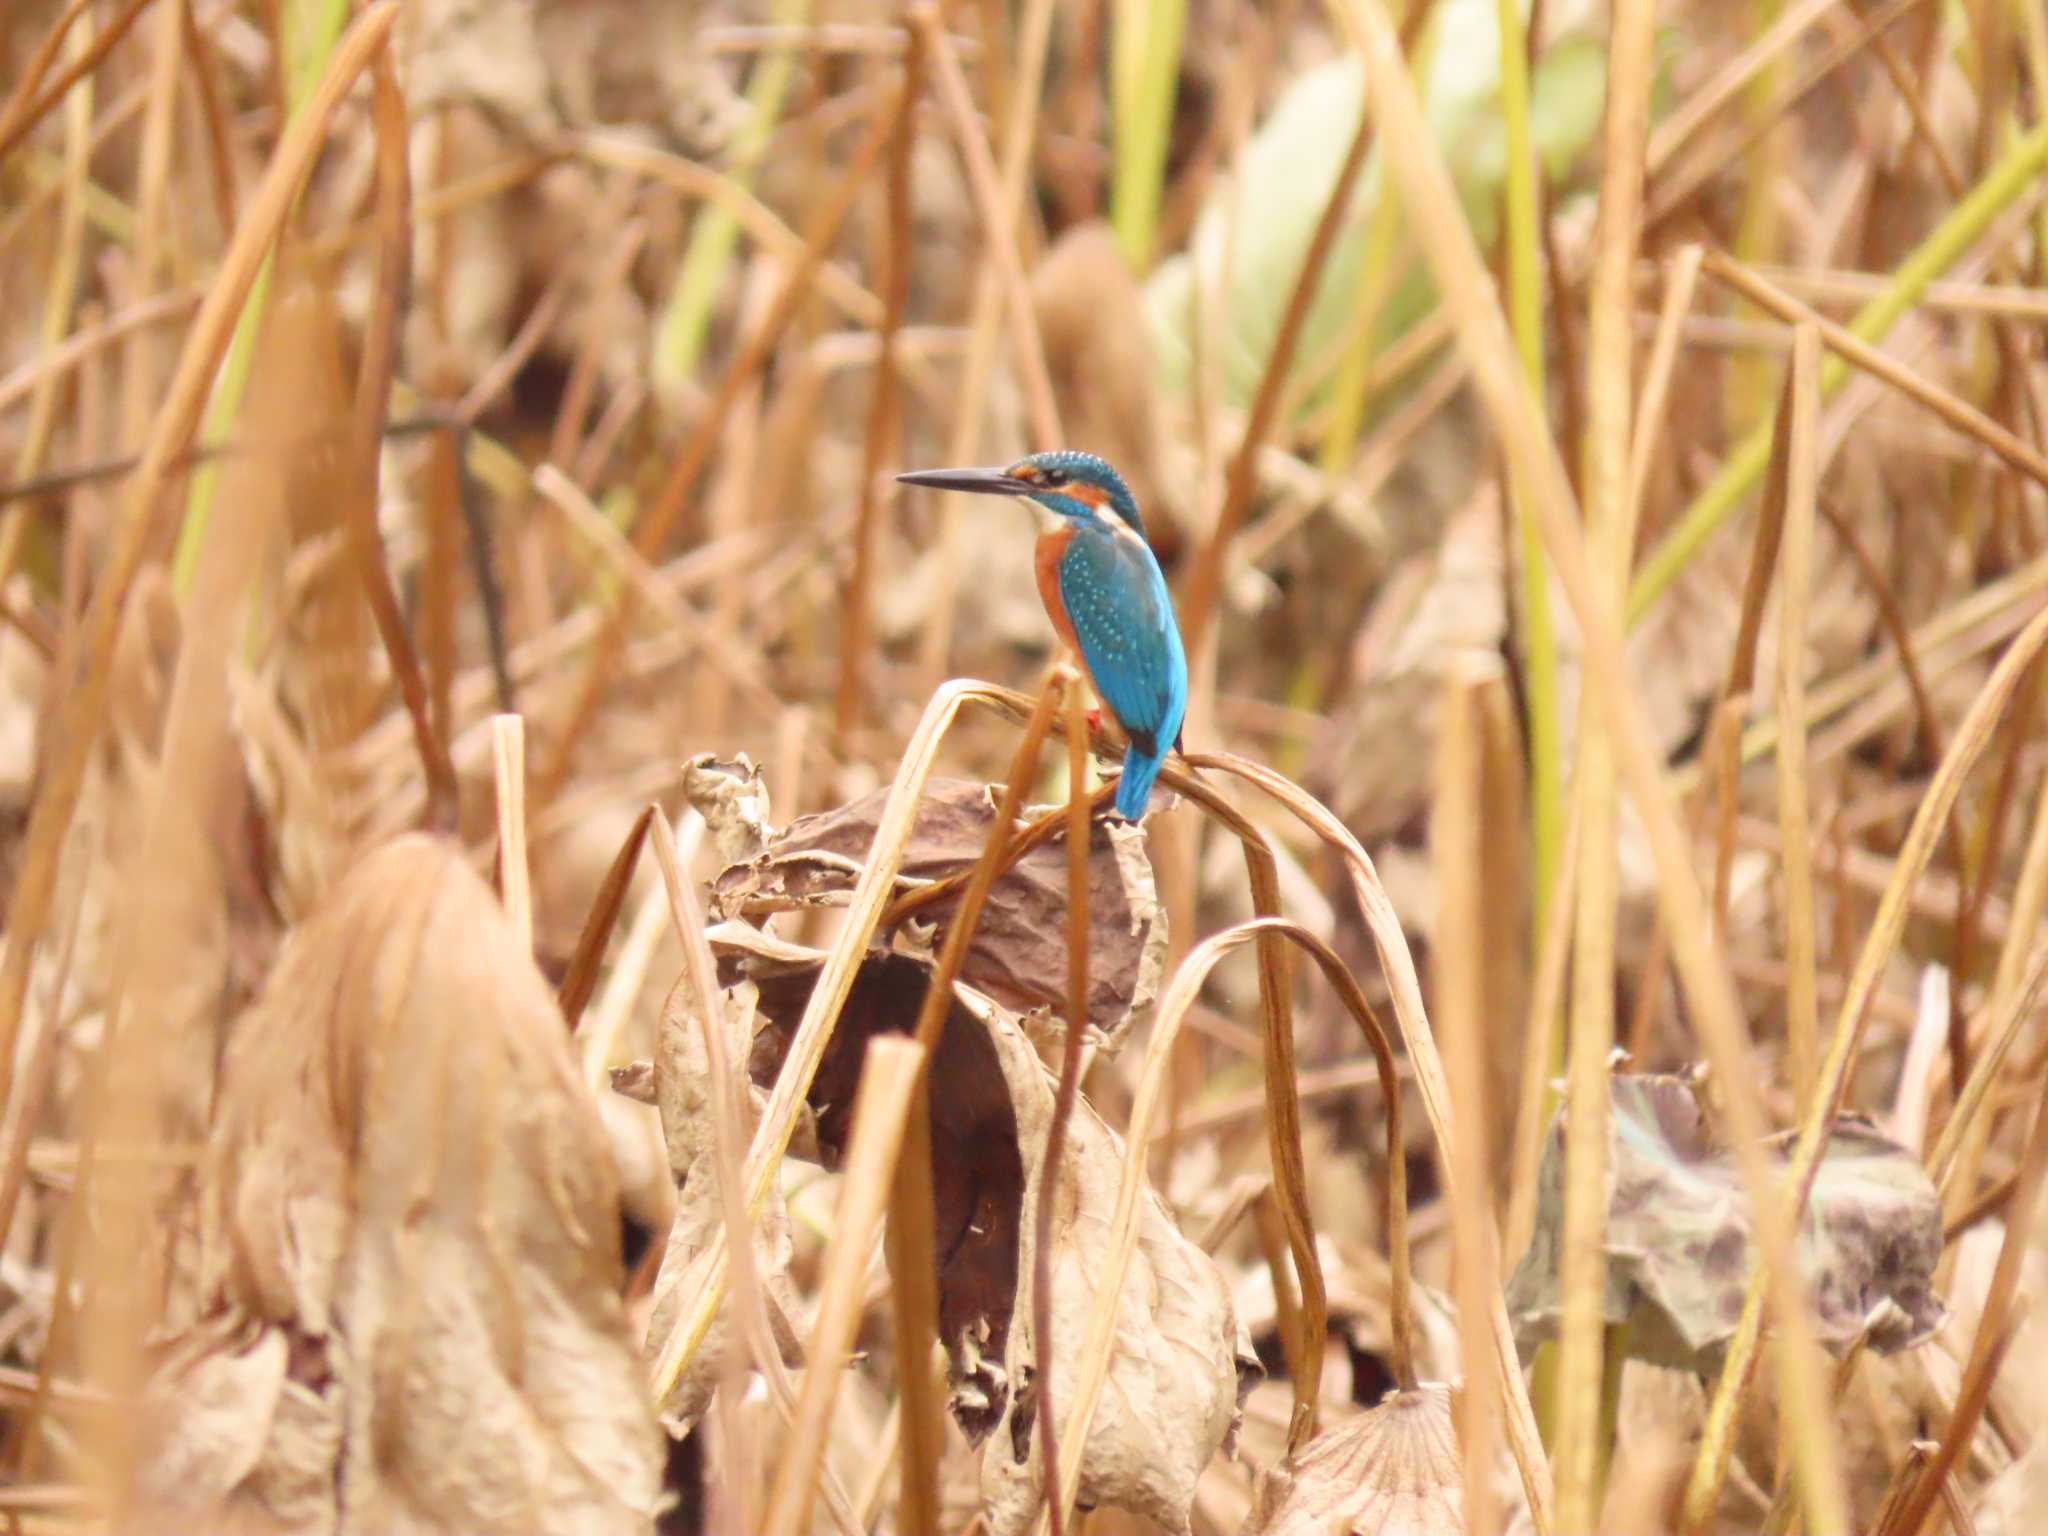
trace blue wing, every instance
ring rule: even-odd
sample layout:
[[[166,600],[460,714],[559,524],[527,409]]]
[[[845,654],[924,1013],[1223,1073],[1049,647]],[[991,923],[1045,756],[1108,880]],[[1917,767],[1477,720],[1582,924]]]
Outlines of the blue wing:
[[[1076,531],[1058,565],[1060,595],[1097,692],[1136,746],[1155,760],[1177,742],[1189,688],[1184,653],[1165,580],[1148,546],[1099,528],[1083,527]]]

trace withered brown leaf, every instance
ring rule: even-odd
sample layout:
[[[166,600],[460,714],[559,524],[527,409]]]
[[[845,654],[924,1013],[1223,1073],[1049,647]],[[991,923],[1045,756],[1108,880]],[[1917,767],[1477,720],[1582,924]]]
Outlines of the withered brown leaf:
[[[983,1450],[981,1488],[990,1529],[1002,1536],[1026,1530],[1042,1499],[1031,1390],[1038,1354],[1030,1335],[1027,1283],[1036,1238],[1030,1221],[1052,1113],[1053,1081],[1017,1015],[973,988],[959,983],[932,1067],[930,1101],[941,1341],[950,1356],[953,1418]],[[1241,1386],[1259,1369],[1218,1266],[1182,1235],[1163,1204],[1148,1192],[1140,1210],[1138,1248],[1119,1306],[1111,1372],[1082,1454],[1081,1501],[1132,1508],[1171,1530],[1186,1530],[1196,1479],[1235,1425]],[[1078,1103],[1056,1176],[1052,1309],[1055,1405],[1062,1415],[1070,1405],[1089,1316],[1098,1298],[1125,1153],[1119,1140],[1084,1100]],[[872,952],[862,964],[809,1094],[820,1160],[833,1167],[845,1144],[854,1089],[867,1043],[875,1034],[912,1028],[929,982],[929,961],[918,955]],[[749,1070],[756,1085],[773,1082],[824,957],[728,922],[709,934],[725,981],[750,980],[758,987],[760,1024]]]
[[[272,1411],[172,1418],[185,1440],[159,1444],[145,1463],[157,1498],[241,1520],[254,1511],[300,1528],[369,1533],[514,1528],[603,1533],[649,1528],[660,1485],[661,1446],[623,1314],[617,1185],[600,1121],[578,1078],[550,991],[492,893],[452,845],[409,834],[364,860],[290,938],[268,987],[227,1048],[203,1187],[207,1323],[188,1338],[160,1384],[198,1399],[273,1403]]]
[[[1731,1153],[1711,1147],[1699,1104],[1686,1080],[1672,1075],[1618,1075],[1612,1081],[1605,1315],[1610,1323],[1628,1322],[1629,1353],[1653,1363],[1697,1371],[1713,1370],[1740,1316],[1754,1256],[1749,1205]],[[1859,1119],[1844,1117],[1829,1132],[1801,1226],[1798,1257],[1813,1289],[1820,1342],[1838,1351],[1862,1335],[1881,1354],[1900,1351],[1925,1338],[1941,1322],[1943,1308],[1931,1285],[1942,1246],[1940,1202],[1918,1159]],[[1536,1228],[1507,1289],[1507,1304],[1524,1350],[1556,1328],[1563,1191],[1562,1115],[1549,1133],[1540,1170]]]
[[[1103,813],[1092,823],[1089,889],[1089,1021],[1110,1049],[1150,1011],[1165,960],[1166,926],[1140,830]],[[1067,970],[1065,919],[1068,895],[1064,829],[1030,851],[994,884],[962,966],[960,979],[1012,1011],[1064,1007]],[[728,866],[715,880],[712,895],[721,915],[758,917],[774,911],[843,901],[858,876],[888,797],[884,789],[831,811],[800,817],[753,859]],[[989,839],[997,808],[988,786],[976,781],[936,777],[929,782],[902,859],[900,889],[969,872]],[[944,927],[958,911],[956,895],[918,911],[915,920]]]

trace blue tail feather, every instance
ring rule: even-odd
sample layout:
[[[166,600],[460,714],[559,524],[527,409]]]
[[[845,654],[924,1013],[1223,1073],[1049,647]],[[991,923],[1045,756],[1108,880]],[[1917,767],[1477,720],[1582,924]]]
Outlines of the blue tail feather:
[[[1147,754],[1134,743],[1127,747],[1114,801],[1118,813],[1130,821],[1138,821],[1145,812],[1153,785],[1164,759],[1164,754]]]

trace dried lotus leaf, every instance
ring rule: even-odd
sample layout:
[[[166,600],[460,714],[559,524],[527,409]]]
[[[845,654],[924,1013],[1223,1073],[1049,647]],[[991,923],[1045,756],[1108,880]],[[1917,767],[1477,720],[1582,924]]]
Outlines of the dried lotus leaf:
[[[661,1446],[622,1306],[618,1192],[602,1125],[577,1075],[559,1012],[523,941],[458,849],[424,836],[404,836],[363,861],[289,940],[264,994],[228,1045],[204,1181],[205,1293],[223,1334],[192,1339],[182,1372],[254,1370],[287,1344],[287,1367],[257,1459],[223,1499],[198,1478],[186,1484],[225,1521],[257,1514],[296,1527],[365,1533],[532,1528],[571,1533],[649,1530],[660,1487]],[[332,1527],[306,1515],[306,1500],[324,1486],[337,1513]],[[144,1469],[175,1467],[160,1443]]]
[[[1652,1363],[1704,1373],[1713,1371],[1740,1315],[1753,1261],[1748,1198],[1730,1153],[1711,1147],[1699,1106],[1686,1080],[1670,1076],[1620,1075],[1612,1082],[1605,1317],[1610,1324],[1629,1323],[1629,1353]],[[1880,1353],[1896,1353],[1927,1337],[1944,1315],[1931,1283],[1942,1245],[1939,1199],[1918,1160],[1864,1122],[1844,1117],[1829,1131],[1800,1231],[1797,1257],[1813,1291],[1820,1341],[1838,1353],[1861,1335]],[[1536,1228],[1509,1284],[1505,1300],[1525,1351],[1556,1328],[1563,1187],[1562,1112],[1547,1141],[1540,1171]]]
[[[1026,1278],[1031,1272],[1037,1187],[1052,1110],[1054,1084],[1018,1016],[968,986],[959,985],[931,1068],[931,1105],[940,1338],[950,1357],[953,1418],[983,1451],[981,1485],[988,1526],[998,1536],[1025,1531],[1042,1501],[1033,1399],[1024,1388],[1035,1374]],[[1241,1385],[1258,1367],[1220,1269],[1179,1231],[1158,1198],[1148,1192],[1141,1207],[1138,1248],[1122,1291],[1109,1379],[1082,1455],[1081,1502],[1130,1508],[1172,1531],[1186,1531],[1196,1479],[1236,1424]],[[1123,1145],[1083,1099],[1077,1105],[1058,1171],[1053,1267],[1054,1404],[1064,1414],[1078,1375],[1078,1353],[1097,1297],[1123,1165]],[[876,1033],[911,1029],[928,985],[930,964],[914,955],[874,952],[862,964],[809,1093],[821,1159],[831,1167],[844,1143],[853,1088],[866,1044]],[[762,1027],[755,1037],[751,1073],[756,1083],[772,1082],[812,989],[822,955],[796,965],[792,945],[748,943],[728,924],[710,933],[723,972],[758,984]]]
[[[1140,830],[1103,812],[1092,822],[1089,871],[1089,1020],[1112,1050],[1135,1024],[1150,1016],[1164,965],[1167,926]],[[1017,1012],[1065,1006],[1067,877],[1064,827],[995,880],[958,978]],[[889,793],[880,790],[837,809],[799,818],[753,859],[731,863],[714,881],[713,900],[724,917],[753,916],[794,907],[843,903],[858,878]],[[997,809],[988,786],[976,781],[935,777],[928,784],[902,858],[898,887],[904,890],[971,871],[989,839]],[[954,894],[916,913],[916,922],[944,928],[958,910]]]
[[[1446,1385],[1427,1383],[1411,1390],[1390,1392],[1377,1406],[1315,1437],[1283,1466],[1262,1474],[1240,1536],[1464,1536],[1463,1474],[1455,1426],[1454,1392]]]

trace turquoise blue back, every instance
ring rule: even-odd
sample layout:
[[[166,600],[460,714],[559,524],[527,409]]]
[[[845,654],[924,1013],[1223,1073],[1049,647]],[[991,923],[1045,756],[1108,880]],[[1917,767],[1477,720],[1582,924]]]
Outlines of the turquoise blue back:
[[[1059,592],[1096,691],[1130,739],[1115,802],[1119,812],[1133,821],[1142,815],[1163,759],[1177,745],[1188,697],[1187,666],[1165,581],[1154,556],[1142,540],[1123,537],[1092,521],[1078,524],[1058,567]]]

